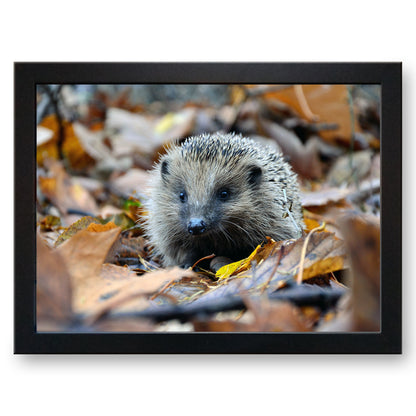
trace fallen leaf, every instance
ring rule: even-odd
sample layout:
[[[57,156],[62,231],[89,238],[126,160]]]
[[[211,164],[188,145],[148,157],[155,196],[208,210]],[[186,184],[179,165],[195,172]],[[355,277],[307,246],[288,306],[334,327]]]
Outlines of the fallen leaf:
[[[380,227],[378,219],[368,216],[348,216],[342,219],[342,228],[344,237],[351,257],[353,278],[353,295],[352,299],[353,305],[353,314],[354,330],[361,331],[380,331],[380,325],[381,296],[380,285]]]
[[[96,161],[99,161],[105,159],[113,159],[110,149],[104,144],[105,135],[103,130],[96,131],[92,131],[87,128],[80,123],[73,123],[74,134],[75,133],[83,148],[89,155],[92,158]]]
[[[306,254],[304,264],[302,279],[306,280],[316,276],[340,270],[346,266],[346,255],[344,242],[333,235],[335,234],[322,231],[312,235],[306,248]],[[256,275],[256,284],[267,282],[270,278],[268,290],[277,289],[279,285],[275,285],[281,280],[285,280],[290,279],[296,276],[299,270],[302,249],[308,236],[306,235],[297,240],[277,243],[276,247],[283,247],[284,253],[280,257],[279,252],[276,248],[272,254],[254,269],[247,272]],[[274,276],[269,275],[276,269]]]
[[[372,161],[372,151],[366,150],[354,152],[350,155],[348,154],[337,159],[328,174],[328,181],[335,186],[339,186],[346,183],[347,185],[356,183],[366,177],[370,173]]]
[[[322,206],[326,205],[330,202],[337,202],[342,200],[351,193],[351,190],[346,188],[341,188],[329,187],[325,186],[318,190],[313,192],[301,191],[301,202],[304,207],[318,206]]]
[[[110,178],[110,185],[126,198],[133,196],[140,196],[148,193],[149,187],[149,182],[151,177],[149,173],[143,170],[133,168],[125,173],[119,176],[114,178]]]
[[[313,321],[305,317],[299,308],[288,302],[276,301],[271,301],[266,298],[250,298],[246,300],[249,311],[244,314],[249,316],[241,322],[238,320],[199,319],[194,321],[194,326],[196,331],[233,332],[301,332],[310,331],[313,325]]]
[[[193,126],[195,122],[197,111],[195,108],[187,108],[175,113],[169,113],[164,116],[156,123],[155,127],[155,131],[162,136],[164,141],[171,140],[180,139],[191,134]]]
[[[319,157],[319,147],[316,141],[312,140],[304,145],[294,133],[278,124],[260,117],[259,116],[258,121],[266,136],[268,136],[274,139],[282,150],[283,154],[287,155],[294,170],[305,178],[310,178],[314,179],[322,177],[322,166]]]
[[[108,252],[120,233],[120,229],[116,228],[105,232],[93,232],[82,230],[78,232],[68,240],[63,243],[56,249],[62,258],[71,277],[74,294],[73,299],[73,308],[77,313],[82,309],[86,288],[94,285],[97,279],[100,279],[100,271]]]
[[[216,273],[216,277],[218,280],[222,280],[245,270],[249,269],[251,266],[251,262],[255,257],[262,247],[260,244],[250,255],[250,256],[242,260],[225,265],[220,268]],[[270,239],[269,242],[270,244]]]
[[[125,264],[139,264],[139,257],[145,257],[145,251],[146,241],[142,236],[136,237],[126,237],[120,234],[118,238],[111,248],[107,254],[105,261],[106,263]]]
[[[61,219],[58,217],[51,215],[47,215],[47,216],[40,220],[38,223],[40,226],[41,231],[45,232],[46,231],[50,231],[59,228],[61,225]]]
[[[349,148],[352,131],[351,114],[351,110],[349,102],[347,85],[317,85],[311,84],[309,85],[302,85],[300,91],[293,86],[277,91],[267,92],[264,96],[265,98],[269,97],[277,99],[286,104],[307,120],[311,119],[310,115],[306,108],[316,117],[315,121],[326,123],[336,124],[339,127],[335,130],[320,131],[319,135],[326,140],[330,142],[340,142]],[[357,111],[353,108],[354,115],[355,115],[353,124],[355,133],[362,132],[357,119]],[[302,98],[302,94],[306,102],[307,106],[303,105]]]
[[[38,233],[36,245],[37,258],[36,295],[36,303],[37,331],[41,332],[52,328],[55,330],[63,327],[71,321],[72,317],[72,290],[70,276],[61,255],[54,250],[47,246]]]
[[[308,232],[320,226],[320,223],[317,221],[313,219],[309,218],[305,215],[304,217],[305,231]]]
[[[186,277],[197,277],[196,273],[189,270],[184,270],[178,267],[167,270],[160,270],[147,273],[141,276],[137,276],[132,272],[126,271],[130,274],[124,281],[120,281],[118,285],[112,283],[111,288],[117,292],[112,297],[101,302],[102,303],[95,302],[88,312],[89,314],[88,323],[92,324],[109,312],[113,310],[118,309],[122,306],[138,297],[156,292],[160,288],[173,281]],[[100,293],[99,290],[96,297],[97,300]],[[112,268],[121,267],[112,265]],[[113,278],[113,273],[110,274]]]
[[[85,229],[91,224],[93,223],[98,224],[100,223],[98,219],[90,216],[84,216],[72,224],[65,230],[60,234],[55,243],[55,247],[59,246],[61,244],[65,241],[69,239],[79,231]]]
[[[63,133],[62,152],[70,164],[73,169],[82,171],[89,167],[93,166],[95,163],[94,159],[87,153],[81,144],[75,132],[72,124],[65,120],[62,123]],[[47,141],[45,130],[41,130],[42,137],[39,137],[40,141],[37,147],[37,164],[43,167],[45,159],[58,159],[59,156],[58,151],[59,125],[55,113],[44,118],[38,127],[46,128],[54,133]]]
[[[159,146],[163,144],[164,138],[154,130],[155,121],[143,115],[132,113],[123,109],[113,108],[107,109],[106,129],[115,129],[118,133],[112,136],[111,142],[114,156],[119,157],[137,151],[141,153],[151,153]]]
[[[261,249],[258,250],[252,260],[250,268],[237,274],[231,274],[228,278],[224,278],[211,288],[203,292],[193,303],[199,303],[210,302],[212,299],[243,294],[253,295],[265,292],[271,293],[294,281],[299,271],[302,250],[307,234],[297,240],[289,240],[277,242],[271,240],[262,248],[266,251],[261,255]],[[322,275],[340,270],[348,267],[347,256],[344,242],[336,237],[333,233],[323,231],[312,234],[306,249],[302,277],[303,281]]]
[[[47,128],[40,125],[38,126],[37,127],[36,136],[36,140],[37,146],[40,146],[46,143],[53,138],[54,134],[54,131],[48,128]]]
[[[95,214],[98,211],[96,202],[89,192],[78,183],[71,178],[67,173],[60,162],[54,161],[50,161],[49,174],[51,175],[47,177],[39,176],[39,187],[41,191],[60,211],[64,215],[71,209]]]
[[[109,222],[105,224],[97,224],[93,222],[94,223],[89,224],[86,230],[92,232],[104,232],[118,227],[115,223],[110,221],[111,222]]]

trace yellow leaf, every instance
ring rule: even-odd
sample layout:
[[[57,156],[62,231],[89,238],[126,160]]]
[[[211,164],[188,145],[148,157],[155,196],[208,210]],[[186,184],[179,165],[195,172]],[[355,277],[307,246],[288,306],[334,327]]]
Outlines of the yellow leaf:
[[[158,133],[163,133],[170,129],[173,125],[175,121],[175,115],[172,113],[168,113],[159,121],[155,127],[155,131]]]
[[[216,272],[216,276],[218,280],[222,280],[231,276],[232,275],[242,271],[247,270],[251,267],[251,262],[261,248],[261,245],[258,245],[254,251],[250,255],[250,256],[242,260],[226,265],[222,267]]]

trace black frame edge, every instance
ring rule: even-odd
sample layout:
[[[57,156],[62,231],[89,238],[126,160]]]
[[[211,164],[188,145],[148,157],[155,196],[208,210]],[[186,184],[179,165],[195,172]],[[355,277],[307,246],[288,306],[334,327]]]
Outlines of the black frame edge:
[[[402,63],[222,63],[34,63],[17,62],[14,67],[15,81],[14,101],[15,125],[15,189],[15,217],[14,221],[15,237],[14,314],[14,350],[15,354],[120,353],[172,353],[179,354],[200,353],[269,354],[273,353],[296,354],[327,353],[358,354],[398,354],[402,352],[402,294],[401,271],[401,255],[402,191],[402,97],[401,93]],[[246,83],[374,83],[382,85],[382,333],[244,334],[233,333],[147,334],[130,334],[36,333],[35,322],[35,284],[36,278],[35,217],[34,206],[36,194],[35,85],[40,83]]]

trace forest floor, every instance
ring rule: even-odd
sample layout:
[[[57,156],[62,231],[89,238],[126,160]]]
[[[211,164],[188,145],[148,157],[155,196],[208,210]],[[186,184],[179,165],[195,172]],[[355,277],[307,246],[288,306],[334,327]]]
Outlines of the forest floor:
[[[379,331],[380,325],[380,91],[377,86],[322,85],[192,86],[123,87],[119,86],[65,86],[40,87],[37,96],[37,331],[107,331],[130,332],[169,331],[274,331],[287,332],[324,331]],[[304,210],[305,231],[298,240],[262,241],[249,257],[228,265],[212,263],[208,268],[164,268],[153,255],[143,232],[143,201],[148,192],[149,171],[169,142],[198,134],[217,131],[234,132],[271,145],[282,152],[298,175]]]

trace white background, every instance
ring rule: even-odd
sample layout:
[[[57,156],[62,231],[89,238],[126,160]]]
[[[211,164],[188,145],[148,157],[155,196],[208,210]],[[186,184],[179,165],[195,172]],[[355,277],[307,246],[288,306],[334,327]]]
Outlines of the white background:
[[[1,183],[1,257],[0,312],[2,341],[0,360],[0,412],[4,415],[52,415],[173,414],[301,415],[318,415],[410,414],[414,411],[415,353],[415,266],[412,261],[415,244],[415,115],[415,22],[411,2],[403,0],[370,2],[351,0],[345,3],[330,1],[287,1],[283,3],[258,0],[254,2],[198,1],[143,2],[133,1],[21,1],[3,3],[0,17],[1,73],[0,103]],[[13,356],[13,61],[371,61],[403,61],[403,67],[403,305],[404,355],[398,356]]]

